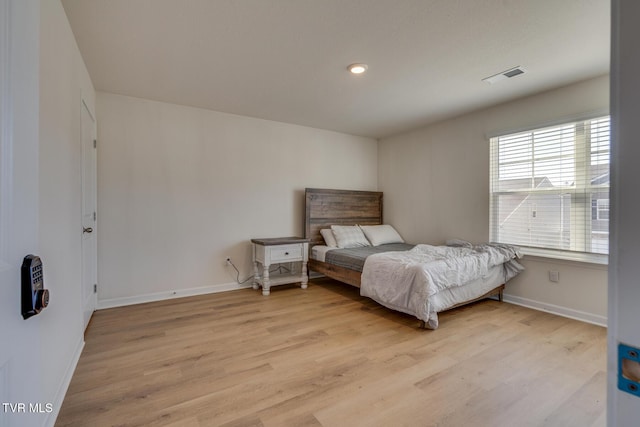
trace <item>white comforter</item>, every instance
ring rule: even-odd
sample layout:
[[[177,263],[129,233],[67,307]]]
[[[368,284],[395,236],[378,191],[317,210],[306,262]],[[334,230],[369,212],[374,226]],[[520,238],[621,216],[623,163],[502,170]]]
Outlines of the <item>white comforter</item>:
[[[412,250],[403,252],[388,252],[369,256],[365,262],[361,280],[361,295],[372,298],[379,303],[392,309],[414,315],[433,329],[437,328],[438,322],[437,314],[431,301],[432,296],[446,289],[464,285],[487,274],[490,268],[501,264],[505,264],[505,282],[524,269],[515,259],[520,256],[517,248],[507,245],[497,245],[489,244],[465,247],[434,246],[421,244],[416,246]]]

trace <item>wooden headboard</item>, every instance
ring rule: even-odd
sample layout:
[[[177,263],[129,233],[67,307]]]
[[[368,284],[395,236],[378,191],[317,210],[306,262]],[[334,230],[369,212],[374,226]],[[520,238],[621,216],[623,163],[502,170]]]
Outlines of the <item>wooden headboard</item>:
[[[325,189],[305,188],[305,237],[310,239],[310,247],[317,244],[325,244],[320,232],[321,228],[328,228],[332,225],[375,225],[383,223],[383,192],[359,191]]]

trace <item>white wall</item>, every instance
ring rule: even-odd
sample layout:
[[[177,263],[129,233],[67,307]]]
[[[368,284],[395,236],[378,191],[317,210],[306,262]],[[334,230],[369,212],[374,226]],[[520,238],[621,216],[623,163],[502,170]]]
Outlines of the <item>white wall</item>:
[[[385,193],[385,221],[394,224],[408,241],[440,244],[450,238],[460,238],[475,242],[489,241],[489,142],[486,134],[539,125],[589,112],[608,111],[608,75],[555,90],[478,111],[404,134],[384,139],[379,142],[378,188]],[[508,283],[506,293],[511,301],[534,306],[604,324],[607,310],[607,270],[605,266],[527,257],[523,262],[528,271]],[[552,285],[548,280],[548,270],[560,271],[560,282]]]
[[[303,235],[304,187],[313,187],[377,190],[377,145],[375,140],[293,125],[98,92],[98,198],[99,306],[103,307],[182,295],[234,288],[235,271],[225,265],[224,258],[230,255],[242,273],[241,280],[251,273],[250,238]]]
[[[80,136],[81,100],[83,96],[90,109],[95,110],[95,92],[60,1],[41,0],[40,48],[40,97],[39,200],[39,254],[43,260],[45,284],[51,294],[51,305],[38,316],[43,323],[41,363],[48,368],[42,378],[42,385],[46,396],[56,396],[55,409],[57,413],[83,345],[83,322],[81,300],[81,143]]]
[[[640,349],[640,315],[638,308],[640,301],[640,289],[638,285],[640,249],[638,242],[640,238],[640,228],[637,221],[640,216],[640,201],[638,195],[640,148],[637,135],[638,119],[640,115],[640,85],[637,80],[640,69],[640,55],[637,48],[637,42],[640,32],[637,20],[640,15],[640,4],[633,0],[614,0],[612,4],[611,108],[612,112],[612,153],[611,224],[611,249],[609,283],[610,312],[608,334],[608,386],[607,417],[609,426],[637,426],[640,419],[640,397],[618,390],[618,345],[622,343]]]

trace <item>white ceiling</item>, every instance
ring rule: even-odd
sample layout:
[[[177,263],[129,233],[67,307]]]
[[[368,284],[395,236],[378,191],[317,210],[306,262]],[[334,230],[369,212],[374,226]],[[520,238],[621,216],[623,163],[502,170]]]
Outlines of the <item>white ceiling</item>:
[[[387,136],[490,105],[607,73],[609,66],[610,0],[62,0],[96,90],[378,138]],[[491,86],[480,79],[516,66],[525,67],[527,73]],[[354,61],[368,63],[369,71],[363,76],[351,76],[345,68]]]

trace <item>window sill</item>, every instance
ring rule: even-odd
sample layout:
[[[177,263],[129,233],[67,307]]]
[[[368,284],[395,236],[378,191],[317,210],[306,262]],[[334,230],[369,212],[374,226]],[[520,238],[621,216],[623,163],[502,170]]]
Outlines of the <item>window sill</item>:
[[[521,246],[520,251],[523,255],[527,255],[545,258],[581,262],[602,265],[608,265],[608,255],[604,254],[584,253],[580,253],[568,251],[555,250],[538,248],[526,247]]]

